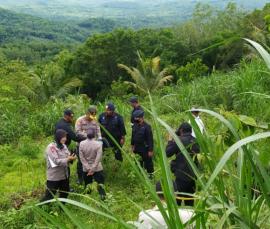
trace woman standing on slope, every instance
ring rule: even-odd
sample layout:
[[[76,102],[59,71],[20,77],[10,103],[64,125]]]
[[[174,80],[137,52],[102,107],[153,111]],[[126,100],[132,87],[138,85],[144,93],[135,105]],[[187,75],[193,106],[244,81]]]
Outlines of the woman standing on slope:
[[[59,191],[59,198],[67,198],[69,190],[68,167],[70,162],[76,159],[75,154],[71,155],[66,146],[65,143],[67,139],[67,132],[59,128],[55,133],[55,142],[50,143],[47,147],[46,151],[47,169],[47,179],[46,190],[45,195],[41,201],[45,201],[48,200],[53,199],[55,194]]]

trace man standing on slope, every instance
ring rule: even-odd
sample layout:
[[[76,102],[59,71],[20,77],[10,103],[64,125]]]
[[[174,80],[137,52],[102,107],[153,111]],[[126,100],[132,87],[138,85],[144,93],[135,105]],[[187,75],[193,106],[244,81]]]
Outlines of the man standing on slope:
[[[195,182],[196,178],[194,173],[187,160],[174,140],[168,142],[166,149],[166,153],[167,157],[176,156],[174,160],[171,161],[171,169],[174,174],[176,178],[175,183],[176,181],[178,191],[180,192],[193,194],[195,191]],[[198,161],[196,156],[200,151],[200,146],[196,143],[196,139],[191,135],[192,131],[191,125],[185,122],[180,125],[180,126],[176,133],[184,146],[188,152],[191,158],[193,158],[195,164],[198,166]],[[180,195],[187,199],[185,201],[185,205],[192,206],[194,201],[191,195]]]
[[[99,122],[106,131],[102,129],[102,137],[108,142],[108,146],[105,147],[112,147],[115,155],[115,159],[122,162],[123,160],[122,154],[121,151],[117,145],[113,140],[111,137],[113,137],[116,142],[117,142],[119,146],[123,146],[125,142],[126,129],[124,124],[123,117],[119,114],[115,112],[115,107],[113,103],[107,103],[105,112],[100,115],[99,118]],[[108,133],[105,132],[107,131]],[[108,135],[110,134],[111,136]]]
[[[70,109],[66,109],[64,112],[64,117],[62,118],[56,123],[55,128],[55,133],[58,129],[62,129],[66,131],[67,133],[67,139],[65,145],[68,147],[71,143],[72,140],[76,142],[79,142],[85,139],[87,139],[83,136],[78,134],[79,135],[76,135],[72,128],[72,124],[74,115],[73,111]]]
[[[141,157],[140,163],[142,168],[145,168],[148,174],[150,179],[153,179],[154,168],[153,161],[153,148],[154,144],[153,139],[153,135],[152,130],[150,125],[144,121],[144,111],[140,110],[138,110],[133,113],[135,123],[132,127],[132,135],[131,142],[132,150],[135,154],[139,154]]]
[[[89,129],[88,133],[87,134],[87,139],[81,142],[79,148],[79,153],[80,157],[83,167],[83,173],[85,185],[86,189],[87,185],[92,183],[94,178],[94,180],[98,183],[98,191],[100,195],[101,200],[104,200],[106,195],[105,191],[103,187],[104,183],[104,177],[102,163],[101,164],[102,158],[102,142],[95,139],[95,132],[93,129]]]
[[[140,105],[137,97],[136,96],[132,96],[134,97],[131,97],[129,101],[131,106],[133,107],[133,109],[131,113],[131,124],[133,125],[135,121],[134,118],[134,112],[138,110],[142,110],[143,112],[143,109]]]
[[[99,123],[96,120],[96,115],[97,111],[96,107],[92,106],[87,110],[87,111],[85,115],[78,118],[75,124],[75,130],[78,135],[82,135],[86,139],[87,138],[87,134],[90,129],[93,129],[95,134],[95,138],[99,140],[101,140],[102,139],[101,134]],[[79,184],[82,184],[83,182],[83,171],[82,164],[79,157],[79,153],[77,152],[78,159],[77,168],[78,180]]]

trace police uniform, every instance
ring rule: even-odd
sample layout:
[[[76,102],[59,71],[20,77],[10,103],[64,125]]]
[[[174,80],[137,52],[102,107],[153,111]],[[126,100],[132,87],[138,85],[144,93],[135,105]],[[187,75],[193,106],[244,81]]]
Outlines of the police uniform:
[[[89,120],[86,115],[84,115],[77,119],[76,123],[75,124],[75,128],[76,134],[82,136],[86,138],[87,136],[87,132],[91,129],[96,132],[96,137],[97,139],[101,139],[101,134],[100,127],[98,122],[94,120]],[[77,171],[79,182],[80,183],[82,183],[83,179],[83,170],[82,165],[78,152],[77,153],[78,158],[77,167]]]
[[[195,191],[195,182],[196,178],[194,173],[188,162],[185,157],[180,150],[175,141],[169,141],[167,146],[166,149],[166,153],[167,157],[172,157],[170,156],[176,155],[176,156],[175,160],[172,160],[171,165],[171,169],[174,174],[176,178],[176,182],[177,186],[179,192],[191,193],[192,195]],[[182,133],[179,137],[181,141],[190,155],[193,159],[196,165],[197,164],[198,165],[196,154],[200,152],[200,150],[199,146],[196,142],[194,137],[191,135],[192,131],[192,130],[191,126],[187,123],[184,124],[189,126],[190,131],[186,133]],[[193,205],[193,200],[185,200],[185,205]],[[189,197],[191,196],[186,196]]]
[[[98,139],[101,139],[101,133],[99,123],[97,121],[93,120],[90,121],[86,116],[87,115],[81,116],[83,117],[78,118],[75,124],[75,129],[76,133],[80,135],[85,137],[86,139],[87,133],[90,130],[88,129],[93,129],[95,131],[97,140]]]
[[[105,111],[104,114],[103,112],[99,117],[99,122],[110,134],[121,147],[120,140],[126,135],[126,131],[123,119],[123,117],[117,113],[114,112],[111,116],[108,116]],[[112,147],[114,150],[115,154],[115,158],[116,160],[123,161],[123,159],[121,151],[115,143],[107,133],[103,130],[102,131],[102,137],[106,139],[108,143],[108,145],[107,146],[104,144],[105,147]]]
[[[59,190],[59,197],[62,198],[67,198],[69,190],[69,172],[68,174],[69,168],[69,164],[68,157],[70,153],[66,145],[60,144],[58,140],[57,142],[57,138],[59,140],[67,133],[63,130],[58,130],[55,135],[59,134],[59,137],[56,137],[56,142],[53,142],[48,145],[46,151],[47,173],[46,191],[45,195],[42,199],[41,201],[44,201],[49,200],[54,198],[53,195],[55,195]]]
[[[65,130],[67,133],[67,137],[66,135],[67,140],[65,144],[68,148],[72,140],[76,142],[81,142],[79,141],[85,140],[85,137],[81,136],[80,134],[76,135],[76,134],[73,130],[71,123],[66,120],[63,118],[62,118],[56,123],[55,128],[55,132],[59,129]],[[73,111],[69,109],[67,109],[64,111],[64,115],[71,116],[72,118],[73,114]]]
[[[79,149],[79,153],[80,157],[83,167],[83,174],[85,183],[85,187],[93,182],[93,178],[98,184],[98,191],[102,199],[106,196],[105,191],[103,188],[105,178],[104,177],[102,163],[101,164],[102,158],[102,144],[101,142],[94,139],[90,139],[88,138],[80,143]],[[88,175],[89,170],[93,172],[93,175]]]
[[[131,145],[133,146],[134,152],[134,153],[138,154],[142,157],[141,158],[140,162],[142,167],[145,168],[148,173],[148,174],[152,174],[154,172],[154,168],[153,161],[152,157],[149,157],[148,152],[153,152],[154,143],[153,142],[153,135],[152,130],[150,125],[144,121],[142,124],[135,122],[133,126],[132,127],[132,132]],[[144,113],[142,110],[137,110],[139,111],[134,112],[134,118],[141,117],[143,117]]]

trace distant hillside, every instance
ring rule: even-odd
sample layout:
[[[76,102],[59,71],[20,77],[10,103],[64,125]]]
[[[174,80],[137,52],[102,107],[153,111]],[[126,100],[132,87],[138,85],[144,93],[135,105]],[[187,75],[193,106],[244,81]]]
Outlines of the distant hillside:
[[[22,59],[29,63],[44,61],[52,57],[64,48],[70,48],[84,41],[90,34],[97,32],[109,32],[115,27],[115,23],[108,19],[90,19],[79,24],[73,23],[68,23],[52,21],[45,19],[29,15],[17,13],[0,8],[0,52],[1,50],[8,59]]]
[[[86,36],[86,32],[75,26],[71,26],[60,22],[55,22],[28,15],[21,14],[6,10],[0,8],[0,43],[3,43],[11,41],[15,39],[30,40],[35,40],[37,39],[53,41],[69,41],[78,42],[83,41]]]
[[[199,3],[207,4],[222,9],[230,2],[234,2],[238,5],[248,10],[252,10],[255,8],[262,8],[269,0],[250,0],[248,1],[244,0],[0,0],[0,6],[9,9],[19,12],[38,16],[55,20],[83,20],[89,18],[98,18],[103,17],[103,18],[127,20],[129,24],[136,24],[139,19],[139,24],[147,25],[149,24],[157,26],[170,24],[174,22],[180,22],[189,19],[192,15],[195,6]]]

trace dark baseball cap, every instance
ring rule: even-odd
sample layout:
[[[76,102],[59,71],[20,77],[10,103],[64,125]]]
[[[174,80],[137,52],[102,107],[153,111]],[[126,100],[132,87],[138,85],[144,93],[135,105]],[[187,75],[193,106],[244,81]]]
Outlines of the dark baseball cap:
[[[136,96],[132,96],[129,100],[130,103],[137,103],[138,102],[138,98]]]
[[[71,116],[75,115],[74,114],[74,113],[71,109],[68,109],[64,110],[64,115]]]
[[[185,133],[191,133],[192,132],[192,128],[190,124],[186,122],[184,122],[180,125],[179,130],[181,130]]]
[[[144,117],[144,111],[142,110],[137,110],[133,113],[133,117],[136,118],[140,118]]]
[[[113,103],[109,103],[106,105],[106,109],[110,110],[111,111],[115,111],[115,105]]]

